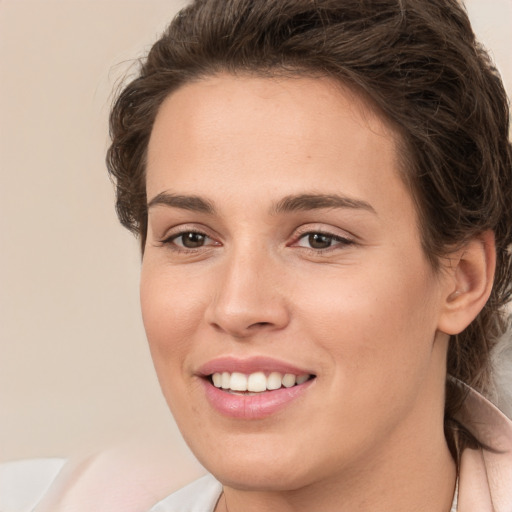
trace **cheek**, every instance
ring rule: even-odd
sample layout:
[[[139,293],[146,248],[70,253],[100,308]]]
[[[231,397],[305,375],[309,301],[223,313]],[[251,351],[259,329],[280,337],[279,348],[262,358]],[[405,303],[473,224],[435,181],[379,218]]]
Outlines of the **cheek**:
[[[319,428],[325,437],[332,436],[333,430],[340,439],[351,439],[354,446],[365,446],[365,440],[385,435],[414,409],[418,395],[428,377],[433,336],[425,334],[425,323],[417,309],[419,305],[407,300],[409,294],[402,294],[400,289],[392,298],[384,287],[374,279],[372,287],[361,287],[356,291],[346,293],[329,291],[324,294],[318,293],[315,308],[310,302],[308,309],[311,322],[305,328],[308,338],[315,341],[315,348],[323,353],[322,361],[327,361],[322,387],[325,396],[329,398],[329,421],[323,421]],[[340,441],[340,449],[353,450]],[[326,412],[320,412],[323,418]]]
[[[380,272],[378,266],[373,267],[366,266],[363,273],[353,269],[315,281],[315,293],[307,295],[297,316],[303,319],[309,319],[307,325],[301,326],[307,331],[309,339],[314,339],[331,360],[339,379],[358,386],[360,390],[384,383],[395,383],[397,388],[403,387],[404,378],[416,379],[415,374],[427,369],[436,329],[437,316],[436,303],[436,289],[433,279],[421,264],[398,265],[388,262],[385,273]],[[306,295],[308,290],[304,289],[298,293]]]
[[[161,366],[170,364],[175,367],[182,364],[191,340],[201,318],[206,290],[201,288],[202,280],[187,278],[181,273],[174,272],[171,266],[167,269],[160,266],[152,265],[152,261],[144,261],[141,274],[140,295],[142,314],[145,329],[155,366],[158,373]]]
[[[197,413],[193,397],[196,384],[191,381],[190,367],[187,363],[189,355],[194,347],[195,335],[203,317],[205,290],[200,288],[201,280],[188,278],[181,273],[174,272],[174,269],[159,265],[155,267],[144,261],[141,274],[140,295],[143,321],[155,370],[165,399],[178,424],[185,422],[196,423]]]

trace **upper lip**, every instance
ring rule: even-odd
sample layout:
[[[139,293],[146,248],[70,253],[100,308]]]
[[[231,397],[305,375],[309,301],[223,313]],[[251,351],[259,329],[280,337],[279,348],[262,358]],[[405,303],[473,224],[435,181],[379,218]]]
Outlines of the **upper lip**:
[[[206,377],[216,373],[228,372],[230,373],[237,372],[249,374],[261,371],[266,372],[279,372],[285,374],[303,375],[305,374],[312,375],[313,373],[306,369],[293,365],[289,363],[265,356],[255,356],[248,358],[238,358],[231,356],[226,356],[213,359],[200,366],[197,373],[202,377]]]

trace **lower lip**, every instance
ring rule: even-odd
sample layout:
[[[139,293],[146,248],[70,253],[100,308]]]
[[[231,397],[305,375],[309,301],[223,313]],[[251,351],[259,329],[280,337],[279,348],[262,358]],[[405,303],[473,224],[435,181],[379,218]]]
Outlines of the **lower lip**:
[[[311,379],[302,384],[287,388],[281,388],[277,390],[267,391],[252,395],[240,394],[233,394],[216,387],[207,379],[203,379],[206,396],[209,402],[217,411],[226,416],[235,418],[246,419],[260,419],[274,414],[302,396],[307,390],[315,379]]]

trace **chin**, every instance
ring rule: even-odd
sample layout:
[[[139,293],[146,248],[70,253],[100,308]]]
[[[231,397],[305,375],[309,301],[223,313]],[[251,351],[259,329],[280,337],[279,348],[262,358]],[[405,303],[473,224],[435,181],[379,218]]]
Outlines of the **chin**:
[[[274,461],[263,463],[243,462],[237,461],[232,464],[215,465],[207,469],[224,485],[238,490],[266,492],[275,492],[292,491],[306,486],[313,481],[308,476],[303,466],[300,471],[292,471],[288,464],[276,465]]]
[[[286,439],[272,439],[263,440],[262,435],[269,435],[261,432],[255,436],[249,435],[231,434],[224,444],[219,438],[215,448],[208,446],[199,446],[195,443],[189,443],[190,447],[202,465],[224,485],[240,490],[253,491],[290,491],[306,486],[314,481],[319,472],[319,467],[315,472],[315,463],[310,454],[305,454],[300,443],[296,446],[286,443]],[[290,433],[285,436],[290,440]]]

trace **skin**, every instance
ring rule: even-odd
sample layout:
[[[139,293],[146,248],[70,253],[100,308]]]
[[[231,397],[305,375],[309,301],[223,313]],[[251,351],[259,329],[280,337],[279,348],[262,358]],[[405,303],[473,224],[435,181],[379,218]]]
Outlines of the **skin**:
[[[455,486],[455,469],[443,433],[445,364],[448,339],[446,305],[459,279],[451,266],[434,273],[421,247],[416,211],[408,190],[399,176],[396,149],[397,134],[353,92],[329,80],[317,78],[266,78],[220,75],[183,86],[168,97],[159,110],[148,147],[147,192],[149,201],[163,193],[200,197],[216,211],[199,211],[190,200],[180,205],[151,204],[141,279],[142,312],[152,355],[164,395],[188,444],[203,465],[224,484],[224,492],[216,511],[376,511],[449,511]],[[227,355],[239,357],[270,356],[306,370],[317,377],[301,397],[268,418],[252,420],[224,417],[207,400],[197,368],[214,358]],[[276,211],[276,205],[289,195],[336,194],[357,202],[357,206]],[[203,233],[202,245],[186,250],[181,234],[192,231]],[[311,247],[309,233],[328,234],[323,247]]]

